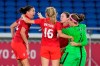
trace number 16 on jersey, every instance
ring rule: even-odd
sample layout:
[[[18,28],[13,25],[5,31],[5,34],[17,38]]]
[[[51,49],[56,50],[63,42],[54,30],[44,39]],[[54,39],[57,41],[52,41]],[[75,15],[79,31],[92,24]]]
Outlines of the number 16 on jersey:
[[[51,29],[44,28],[44,37],[51,38],[53,37],[53,30]]]

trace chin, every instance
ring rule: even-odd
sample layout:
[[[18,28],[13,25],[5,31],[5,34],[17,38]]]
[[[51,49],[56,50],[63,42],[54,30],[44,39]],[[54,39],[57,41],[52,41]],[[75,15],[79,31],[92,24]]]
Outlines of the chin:
[[[65,23],[63,22],[61,21],[61,23]]]

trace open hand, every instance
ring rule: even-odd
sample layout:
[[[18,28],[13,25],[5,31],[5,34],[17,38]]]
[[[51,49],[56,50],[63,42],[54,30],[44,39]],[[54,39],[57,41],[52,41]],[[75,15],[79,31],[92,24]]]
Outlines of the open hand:
[[[37,13],[39,18],[44,18],[40,12]]]

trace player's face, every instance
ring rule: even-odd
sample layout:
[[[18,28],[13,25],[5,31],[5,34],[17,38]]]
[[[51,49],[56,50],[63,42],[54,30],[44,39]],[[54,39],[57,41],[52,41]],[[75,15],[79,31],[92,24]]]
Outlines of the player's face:
[[[28,11],[30,18],[33,18],[35,14],[35,10],[36,9],[32,8]]]
[[[48,17],[47,13],[46,12],[45,15],[47,19]]]
[[[62,13],[60,17],[61,23],[64,23],[68,21],[68,17],[67,19],[66,14]]]

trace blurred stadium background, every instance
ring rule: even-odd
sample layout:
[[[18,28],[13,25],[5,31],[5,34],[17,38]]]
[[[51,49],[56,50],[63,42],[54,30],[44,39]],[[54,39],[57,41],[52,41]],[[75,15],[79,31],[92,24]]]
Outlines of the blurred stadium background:
[[[80,13],[78,14],[82,13],[86,15],[86,18],[84,22],[81,23],[88,25],[87,26],[87,36],[89,40],[89,45],[86,47],[87,51],[87,64],[85,65],[90,66],[100,66],[100,0],[0,0],[0,66],[17,66],[17,64],[14,56],[10,46],[11,37],[10,28],[9,26],[20,17],[21,14],[20,14],[17,12],[19,8],[24,7],[22,6],[30,5],[35,7],[36,11],[36,13],[39,12],[41,12],[44,16],[45,12],[45,8],[49,6],[52,6],[56,8],[58,13],[58,15],[57,19],[60,20],[60,14],[64,11],[66,11],[70,13]],[[30,40],[30,62],[31,66],[41,66],[40,62],[40,58],[39,53],[40,45],[41,33],[40,28],[39,26],[34,24],[34,26],[33,24],[30,30],[30,34],[29,32],[30,37],[29,42]],[[37,13],[34,18],[34,19],[38,18]],[[90,50],[91,50],[92,47],[92,54]],[[92,56],[92,60],[91,58]]]

